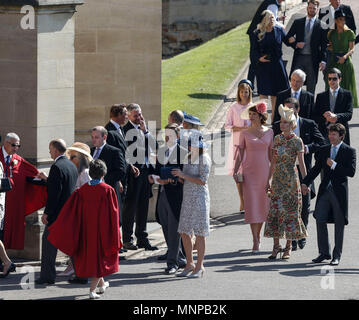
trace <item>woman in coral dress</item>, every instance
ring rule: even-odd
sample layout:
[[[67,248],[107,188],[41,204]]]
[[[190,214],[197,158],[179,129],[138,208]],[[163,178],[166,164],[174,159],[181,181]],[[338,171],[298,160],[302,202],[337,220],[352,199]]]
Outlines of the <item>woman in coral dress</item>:
[[[252,125],[246,130],[242,131],[238,143],[239,152],[236,154],[235,173],[241,164],[242,168],[244,205],[245,211],[245,222],[250,224],[253,238],[253,253],[259,252],[260,242],[260,234],[263,224],[266,220],[269,209],[269,200],[266,193],[266,188],[269,174],[271,157],[272,157],[273,134],[273,130],[264,126],[268,117],[266,104],[261,102],[256,105],[248,106],[242,113],[242,119],[249,119]],[[236,173],[232,176],[237,180],[238,176]]]
[[[232,132],[231,136],[228,150],[228,154],[226,164],[226,168],[228,172],[228,175],[233,176],[234,162],[235,162],[234,155],[236,148],[235,144],[239,141],[240,133],[249,126],[250,122],[241,118],[241,113],[245,110],[248,105],[252,103],[252,92],[253,84],[248,80],[245,79],[240,81],[238,85],[237,96],[236,98],[237,102],[232,105],[227,112],[226,116],[225,129]],[[241,182],[236,183],[238,191],[240,198],[240,211],[243,211],[244,205],[243,192]],[[242,170],[239,168],[239,172]]]

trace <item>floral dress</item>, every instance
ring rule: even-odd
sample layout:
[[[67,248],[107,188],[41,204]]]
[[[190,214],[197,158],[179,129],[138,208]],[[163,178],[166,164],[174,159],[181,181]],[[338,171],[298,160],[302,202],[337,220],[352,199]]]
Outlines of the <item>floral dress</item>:
[[[286,139],[283,134],[277,135],[274,140],[273,156],[276,156],[276,164],[273,176],[271,188],[272,190],[270,208],[265,227],[264,236],[279,239],[284,238],[288,240],[295,240],[302,239],[307,237],[307,232],[301,217],[302,201],[302,197],[298,173],[296,165],[297,153],[304,152],[303,147],[302,140],[293,133]]]

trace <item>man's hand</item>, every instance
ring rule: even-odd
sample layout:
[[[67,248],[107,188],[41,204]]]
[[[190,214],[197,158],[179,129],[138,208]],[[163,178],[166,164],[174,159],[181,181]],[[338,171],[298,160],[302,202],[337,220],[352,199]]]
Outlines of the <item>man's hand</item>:
[[[266,55],[265,55],[261,57],[260,56],[259,61],[263,63],[267,63],[271,61],[266,59]]]
[[[36,178],[47,181],[47,177],[48,178],[46,174],[43,172],[39,172],[35,178]]]
[[[302,49],[304,48],[305,44],[305,42],[298,42],[296,45],[297,48]]]
[[[306,186],[308,185],[302,184],[301,185],[302,194],[304,195],[308,194],[309,190],[310,189]]]
[[[48,219],[47,221],[48,215],[47,214],[43,214],[41,220],[44,225],[47,225],[48,223]]]
[[[334,162],[331,158],[327,158],[327,164],[329,167],[333,167],[332,166]]]
[[[294,37],[290,37],[288,40],[289,43],[291,44],[295,42],[295,38]]]
[[[319,69],[320,71],[324,71],[326,68],[326,63],[322,62],[319,64]]]
[[[136,178],[140,175],[140,170],[136,167],[133,165],[131,165],[131,170],[133,174]]]
[[[124,192],[124,189],[122,184],[120,180],[119,183],[119,192],[122,193]]]

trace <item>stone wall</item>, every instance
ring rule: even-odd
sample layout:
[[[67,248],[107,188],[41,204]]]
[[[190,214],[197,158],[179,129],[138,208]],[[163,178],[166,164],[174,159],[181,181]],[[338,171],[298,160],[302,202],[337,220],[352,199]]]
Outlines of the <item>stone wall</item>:
[[[105,125],[109,119],[109,110],[112,104],[124,102],[128,103],[135,102],[140,104],[144,115],[147,120],[155,120],[159,125],[161,120],[161,12],[162,5],[160,0],[122,0],[118,1],[108,0],[88,0],[79,8],[76,18],[75,55],[75,126],[76,140],[89,141],[89,129],[96,125]]]
[[[188,50],[219,35],[224,33],[240,24],[250,20],[254,14],[259,5],[264,0],[163,0],[162,32],[163,57],[169,57]],[[302,2],[302,0],[286,0],[287,8],[291,7]]]

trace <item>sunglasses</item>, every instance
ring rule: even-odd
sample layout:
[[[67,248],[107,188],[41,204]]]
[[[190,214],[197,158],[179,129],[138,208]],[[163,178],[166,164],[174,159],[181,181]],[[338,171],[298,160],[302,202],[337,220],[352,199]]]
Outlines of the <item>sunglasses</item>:
[[[339,79],[336,77],[328,77],[328,80],[331,81],[336,81]]]
[[[9,143],[12,147],[16,147],[20,148],[22,146],[19,144],[13,144]]]

